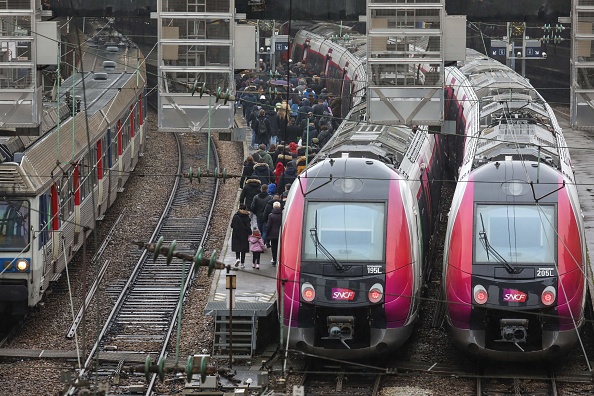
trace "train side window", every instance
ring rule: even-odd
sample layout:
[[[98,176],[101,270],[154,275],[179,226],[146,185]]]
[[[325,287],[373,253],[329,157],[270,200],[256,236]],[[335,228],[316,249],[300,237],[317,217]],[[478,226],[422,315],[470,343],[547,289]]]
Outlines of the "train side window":
[[[81,199],[82,201],[87,196],[88,192],[85,182],[88,171],[87,170],[87,164],[84,157],[79,160],[79,184]]]
[[[296,62],[301,62],[302,58],[303,60],[304,46],[302,45],[298,45],[298,43],[295,47],[293,57],[293,61]]]
[[[122,128],[121,132],[122,134],[122,147],[123,151],[128,145],[130,140],[130,134],[129,130],[130,126],[129,121],[130,123],[130,117],[126,117],[122,119],[122,124],[121,122]]]
[[[326,86],[329,92],[334,94],[340,97],[342,86],[343,74],[342,70],[335,64],[330,64],[330,67],[328,69],[328,75],[326,81]]]
[[[103,166],[103,175],[107,174],[108,170],[111,166],[111,156],[110,158],[111,149],[108,143],[110,139],[110,135],[111,129],[108,128],[106,135],[102,138],[102,144]]]
[[[49,231],[50,226],[51,222],[51,201],[49,193],[46,193],[39,196],[39,236],[38,249],[40,249],[50,240],[52,235]]]
[[[110,167],[117,162],[118,154],[118,128],[116,124],[112,129],[115,133],[114,132],[110,142],[111,154],[111,158]]]
[[[63,181],[61,186],[60,193],[61,217],[64,222],[68,218],[73,211],[74,207],[72,185],[72,174],[70,174],[69,178]]]

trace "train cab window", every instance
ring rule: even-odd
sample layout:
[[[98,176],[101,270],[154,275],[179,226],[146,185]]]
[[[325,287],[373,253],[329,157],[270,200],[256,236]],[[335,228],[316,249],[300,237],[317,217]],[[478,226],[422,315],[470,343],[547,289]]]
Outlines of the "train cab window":
[[[19,251],[28,250],[30,223],[30,206],[28,201],[24,200],[14,200],[0,200],[0,251]]]
[[[497,254],[510,263],[517,263],[554,264],[555,260],[556,242],[555,231],[556,227],[555,212],[555,207],[543,205],[538,206],[530,205],[476,205],[474,239],[475,263],[500,263],[497,258]]]
[[[327,260],[319,248],[319,243],[332,254],[337,261],[379,261],[384,259],[385,203],[357,202],[309,202],[307,206],[307,213],[304,226],[303,245],[302,256],[304,260]],[[318,242],[314,241],[316,234]]]

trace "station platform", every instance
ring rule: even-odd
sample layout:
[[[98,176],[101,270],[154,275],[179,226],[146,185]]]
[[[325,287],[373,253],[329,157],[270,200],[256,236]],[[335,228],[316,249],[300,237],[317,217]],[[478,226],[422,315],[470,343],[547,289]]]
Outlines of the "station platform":
[[[252,268],[252,253],[246,253],[245,268],[235,268],[236,259],[235,254],[231,249],[231,240],[232,230],[230,226],[232,218],[228,218],[229,224],[224,244],[218,259],[227,265],[227,270],[214,271],[212,284],[208,302],[203,314],[214,317],[214,336],[212,358],[227,360],[232,353],[232,360],[240,366],[244,366],[244,370],[238,369],[236,380],[244,374],[255,380],[254,371],[258,371],[259,367],[251,366],[251,362],[256,354],[264,354],[270,342],[278,338],[275,324],[277,320],[276,309],[276,267],[272,266],[270,249],[260,255],[260,269]],[[231,294],[227,286],[227,280],[228,276],[235,277],[236,287],[233,291],[233,308],[229,309]],[[249,154],[248,138],[251,140],[251,134],[247,134],[246,139],[243,144],[243,159]],[[241,127],[247,127],[244,118],[238,113],[235,118],[236,126]],[[236,202],[239,202],[239,196],[242,191],[238,189]],[[257,385],[258,379],[251,387]]]
[[[233,292],[236,304],[233,313],[238,315],[246,313],[241,311],[257,311],[257,316],[267,316],[272,310],[276,300],[276,267],[271,266],[271,254],[270,249],[261,254],[260,269],[252,269],[252,253],[246,253],[245,269],[230,270],[230,274],[236,275],[236,283],[237,289]],[[226,314],[228,309],[227,304],[229,292],[226,287],[226,271],[216,271],[213,276],[213,282],[208,304],[205,309],[205,314],[213,315],[211,311],[216,310]],[[235,254],[231,249],[231,218],[230,218],[224,245],[220,256],[225,264],[234,267],[236,260]],[[238,127],[247,127],[246,121],[238,110],[235,116],[235,122]],[[250,150],[248,139],[252,140],[251,135],[247,134],[243,146],[243,158],[246,158]],[[238,203],[241,190],[237,190],[237,201]]]

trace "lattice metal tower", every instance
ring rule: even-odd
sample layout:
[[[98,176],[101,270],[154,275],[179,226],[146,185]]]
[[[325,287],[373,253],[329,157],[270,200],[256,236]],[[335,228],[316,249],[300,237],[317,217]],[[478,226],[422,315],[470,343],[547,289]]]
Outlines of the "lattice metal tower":
[[[594,128],[594,55],[592,47],[594,40],[594,0],[573,0],[571,18],[572,27],[571,31],[572,39],[571,68],[571,123],[573,128]]]
[[[158,125],[160,131],[185,132],[206,131],[208,126],[215,128],[231,128],[233,123],[233,101],[224,104],[220,100],[217,104],[215,96],[206,94],[201,98],[199,93],[191,94],[196,81],[199,88],[204,82],[208,91],[214,93],[219,89],[228,89],[234,94],[233,63],[233,53],[235,0],[159,0],[157,9],[158,29],[158,56],[159,92]]]
[[[441,125],[443,121],[444,57],[443,52],[444,0],[367,0],[368,79],[367,98],[369,121],[373,123],[393,123],[409,125]]]
[[[37,29],[36,24],[41,20],[41,9],[40,0],[0,0],[0,129],[29,128],[34,129],[38,127],[41,121],[42,107],[42,91],[41,80],[38,76],[37,67],[36,35]]]

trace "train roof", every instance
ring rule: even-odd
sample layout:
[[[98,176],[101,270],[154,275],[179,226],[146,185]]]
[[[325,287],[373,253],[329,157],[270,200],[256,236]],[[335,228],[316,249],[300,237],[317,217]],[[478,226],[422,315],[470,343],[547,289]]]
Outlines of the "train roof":
[[[129,113],[129,105],[138,101],[138,95],[143,92],[146,85],[146,74],[142,52],[121,35],[117,35],[110,41],[103,42],[98,38],[99,44],[90,47],[84,42],[82,49],[84,55],[81,69],[84,73],[77,73],[64,81],[60,88],[60,102],[45,102],[42,116],[41,135],[32,137],[18,136],[0,139],[0,154],[2,161],[0,190],[7,194],[34,195],[51,183],[56,163],[68,163],[79,158],[86,150],[88,143],[93,144],[97,141],[107,128],[112,127],[125,114]],[[83,102],[86,98],[87,108],[81,103],[81,111],[72,117],[72,112],[66,102],[66,93],[75,99],[79,96]],[[81,95],[83,75],[85,84],[85,95]]]
[[[393,167],[387,166],[384,162],[367,158],[342,158],[328,158],[306,169],[299,177],[307,179],[306,188],[306,195],[307,199],[319,200],[318,199],[335,201],[347,198],[364,201],[365,200],[375,201],[379,199],[387,199],[389,195],[389,180],[400,180],[401,176]],[[351,189],[344,186],[347,179],[352,181]],[[319,188],[330,183],[333,189]]]
[[[473,171],[473,182],[481,184],[481,188],[475,188],[475,202],[508,202],[534,204],[537,198],[540,203],[554,202],[558,200],[556,191],[560,183],[559,173],[554,168],[536,161],[522,161],[503,159],[485,164]]]
[[[301,30],[298,34],[301,34],[310,39],[314,38],[321,42],[329,40],[334,36],[338,36],[348,34],[348,40],[338,40],[337,44],[345,48],[351,53],[363,62],[366,60],[367,54],[367,37],[357,32],[348,26],[342,26],[332,23],[320,23],[312,26],[305,30]]]
[[[87,46],[85,56],[92,57],[93,61],[85,65],[88,69],[81,70],[84,74],[78,73],[65,80],[61,88],[60,100],[65,102],[68,95],[78,97],[87,103],[86,109],[89,115],[93,115],[111,101],[122,88],[134,77],[137,66],[142,60],[142,54],[136,46],[131,46],[125,40],[116,45],[107,45],[103,48],[96,46]],[[81,95],[83,91],[83,77],[84,79],[85,97]]]
[[[550,107],[529,81],[505,65],[473,50],[467,50],[466,60],[459,70],[468,80],[468,84],[472,89],[472,95],[465,100],[476,101],[479,118],[481,140],[476,144],[475,167],[485,162],[501,159],[510,156],[517,160],[541,160],[552,166],[560,167],[562,160],[568,153],[563,152],[565,145],[561,130]]]
[[[336,131],[329,142],[320,150],[317,159],[342,157],[346,152],[351,157],[359,157],[380,160],[384,162],[396,165],[401,163],[407,150],[409,149],[414,133],[410,127],[402,126],[372,124],[366,121],[359,121],[367,109],[365,102],[353,108],[345,120]]]

